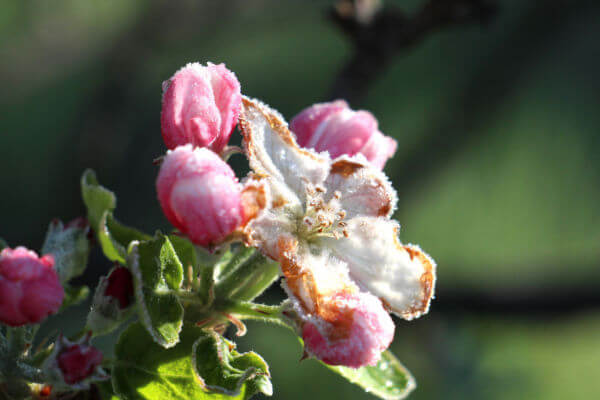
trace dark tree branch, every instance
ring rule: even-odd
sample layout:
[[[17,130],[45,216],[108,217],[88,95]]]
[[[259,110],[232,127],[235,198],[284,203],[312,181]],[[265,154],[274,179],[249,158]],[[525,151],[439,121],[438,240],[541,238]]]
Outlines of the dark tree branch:
[[[495,292],[491,290],[456,289],[452,290],[441,288],[437,291],[435,300],[432,304],[432,312],[475,314],[485,314],[499,316],[521,316],[531,318],[544,318],[568,315],[581,312],[600,309],[600,292],[596,286],[585,286],[530,288],[526,290]]]
[[[331,98],[345,98],[351,103],[360,102],[365,96],[374,79],[387,69],[397,55],[419,43],[431,33],[442,28],[475,22],[486,23],[494,16],[497,7],[487,0],[429,0],[421,10],[413,17],[407,17],[400,9],[388,7],[377,13],[369,24],[362,23],[353,13],[340,13],[339,8],[334,8],[330,14],[331,18],[349,38],[355,48],[355,53],[342,69],[333,86]]]

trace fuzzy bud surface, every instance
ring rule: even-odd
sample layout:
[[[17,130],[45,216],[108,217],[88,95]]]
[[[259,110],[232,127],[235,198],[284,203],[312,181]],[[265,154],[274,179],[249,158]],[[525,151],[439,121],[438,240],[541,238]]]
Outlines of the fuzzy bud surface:
[[[336,295],[331,299],[338,311],[337,318],[330,322],[318,321],[304,323],[302,334],[306,349],[308,353],[331,365],[341,365],[353,368],[357,368],[368,365],[374,365],[379,361],[381,354],[390,344],[393,339],[395,327],[390,316],[383,307],[380,300],[368,293],[341,293]]]
[[[51,254],[40,257],[34,252],[23,247],[18,247],[14,249],[6,248],[0,252],[0,321],[11,326],[19,326],[41,322],[49,315],[57,312],[61,305],[64,297],[64,292],[54,267],[54,260]]]
[[[228,142],[237,121],[241,105],[241,90],[239,82],[234,73],[227,69],[224,64],[215,65],[209,62],[206,67],[198,63],[190,63],[175,73],[173,77],[163,83],[163,94],[161,120],[162,135],[167,148],[174,149],[178,146],[189,144],[199,147],[207,147],[217,153],[221,153]]]
[[[379,131],[377,121],[371,113],[366,111],[353,111],[345,101],[338,100],[333,102],[316,104],[305,109],[292,119],[290,127],[295,134],[299,145],[306,148],[311,148],[319,152],[327,151],[333,159],[343,155],[353,156],[361,153],[372,165],[382,170],[386,162],[395,152],[397,145],[396,141],[390,137],[384,135]]]
[[[193,148],[188,144],[168,152],[163,161],[156,184],[159,202],[167,219],[178,229],[195,243],[202,246],[207,246],[218,243],[244,222],[244,211],[242,205],[242,189],[231,167],[226,163],[215,153],[205,148]]]

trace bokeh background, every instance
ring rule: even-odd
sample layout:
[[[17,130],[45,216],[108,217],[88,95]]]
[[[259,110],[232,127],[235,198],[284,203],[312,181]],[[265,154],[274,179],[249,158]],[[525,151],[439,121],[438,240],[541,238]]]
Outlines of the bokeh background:
[[[371,110],[379,119],[381,131],[399,140],[398,152],[385,168],[399,193],[399,208],[395,216],[402,223],[401,240],[419,244],[438,261],[438,292],[429,315],[414,322],[398,321],[393,350],[417,378],[418,387],[410,399],[537,399],[594,398],[600,394],[600,54],[600,5],[593,1],[539,1],[499,0],[497,11],[485,24],[472,23],[440,28],[400,53],[373,79],[365,93],[350,105]],[[101,183],[118,193],[117,218],[149,232],[170,229],[157,204],[154,187],[157,168],[151,161],[166,151],[159,135],[161,83],[188,61],[223,62],[237,74],[245,94],[263,99],[289,118],[312,103],[331,99],[333,83],[355,52],[351,41],[328,16],[333,1],[231,0],[211,1],[73,0],[3,0],[0,5],[0,235],[11,244],[40,249],[49,219],[57,217],[67,220],[85,213],[79,194],[79,178],[85,167],[95,168]],[[240,342],[241,350],[258,350],[271,365],[276,399],[365,399],[372,398],[311,360],[300,362],[301,348],[292,334],[275,327],[250,324],[248,334]],[[92,285],[110,266],[95,249],[85,281]],[[388,0],[385,5],[402,9],[410,16],[419,10],[426,0]],[[278,286],[265,295],[265,301],[277,302],[284,296]],[[75,331],[80,327],[55,324],[55,328]],[[85,305],[74,311],[73,317],[85,314]]]

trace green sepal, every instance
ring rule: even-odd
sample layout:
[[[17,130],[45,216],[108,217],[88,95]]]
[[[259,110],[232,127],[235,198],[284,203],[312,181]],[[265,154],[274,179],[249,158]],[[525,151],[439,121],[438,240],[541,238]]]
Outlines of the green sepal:
[[[254,299],[264,292],[279,276],[279,264],[267,258],[253,248],[240,247],[234,254],[218,264],[215,290],[216,298],[221,298],[245,301],[250,301]]]
[[[88,211],[88,219],[93,229],[97,229],[103,216],[106,211],[113,211],[116,207],[116,197],[113,192],[100,185],[93,170],[89,169],[84,171],[81,180],[82,197]]]
[[[63,284],[73,278],[81,275],[86,269],[90,247],[88,237],[89,227],[82,228],[76,227],[66,227],[60,220],[55,220],[50,223],[43,246],[42,245],[41,254],[52,254],[54,259],[54,267],[58,274]]]
[[[416,387],[416,382],[411,374],[389,350],[382,353],[381,360],[374,366],[368,366],[355,369],[339,366],[331,366],[323,363],[326,367],[340,375],[349,381],[361,387],[371,394],[385,400],[398,400],[406,398]]]
[[[71,306],[76,305],[86,300],[90,292],[89,288],[86,286],[79,286],[75,287],[69,284],[63,284],[64,291],[65,295],[59,312]]]
[[[0,239],[0,251],[1,251],[5,248],[9,247],[8,243],[4,240],[1,237]]]
[[[91,306],[87,318],[86,329],[93,331],[94,336],[108,334],[117,328],[131,317],[137,310],[133,301],[126,307],[122,308],[120,302],[116,297],[108,296],[105,293],[109,285],[109,277],[114,273],[116,269],[124,267],[116,266],[111,269],[107,275],[101,277],[95,290]]]
[[[272,395],[272,387],[268,365],[256,352],[238,353],[235,349],[235,344],[229,341],[214,331],[208,331],[194,343],[192,356],[194,370],[201,385],[208,391],[226,395],[231,397],[247,399],[253,395],[260,392],[268,396]]]
[[[105,255],[110,260],[125,264],[127,255],[127,249],[130,243],[135,240],[150,240],[152,237],[133,228],[125,226],[117,221],[113,216],[113,212],[116,207],[116,197],[113,192],[100,185],[93,170],[88,169],[84,173],[81,180],[82,197],[88,212],[88,220],[95,233]]]
[[[131,243],[127,260],[127,265],[132,272],[138,312],[142,323],[153,338],[155,342],[166,348],[174,346],[179,340],[179,335],[183,322],[183,307],[175,293],[181,286],[183,279],[183,268],[173,247],[167,237],[157,234],[153,240],[140,242],[135,241]]]
[[[242,375],[246,373],[247,377],[241,384],[238,394],[232,397],[225,394],[206,390],[199,378],[194,362],[203,362],[202,371],[208,370],[212,374],[224,373],[221,361],[215,351],[212,334],[193,325],[184,325],[180,335],[180,342],[174,347],[166,349],[156,344],[140,323],[134,323],[122,333],[115,348],[115,361],[111,372],[114,394],[123,400],[137,400],[141,399],[152,400],[204,400],[247,399],[254,393],[259,391],[269,393],[268,368],[259,356],[252,353],[239,354],[234,350],[230,350],[230,344],[222,339],[213,339],[225,346],[223,355],[230,365],[227,376],[231,377],[234,370]],[[210,353],[195,354],[206,348]]]
[[[133,228],[124,225],[120,223],[113,217],[112,212],[106,211],[101,218],[99,227],[96,231],[98,240],[106,257],[110,260],[125,264],[129,244],[135,240],[139,241],[146,240],[150,240],[152,237]]]
[[[198,256],[194,244],[184,237],[176,235],[168,235],[168,238],[172,245],[183,267],[184,279],[186,281],[186,285],[191,285],[193,282],[189,282],[188,269],[192,267],[192,279],[198,276],[199,264]]]

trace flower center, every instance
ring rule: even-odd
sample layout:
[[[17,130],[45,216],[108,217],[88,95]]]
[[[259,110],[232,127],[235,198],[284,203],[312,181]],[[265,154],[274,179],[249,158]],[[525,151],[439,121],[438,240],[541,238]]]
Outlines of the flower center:
[[[306,209],[305,214],[298,222],[298,234],[309,241],[320,237],[332,237],[336,239],[343,237],[349,237],[344,220],[346,213],[342,208],[340,201],[342,194],[338,191],[334,192],[330,199],[326,201],[326,189],[321,186],[306,185]]]

